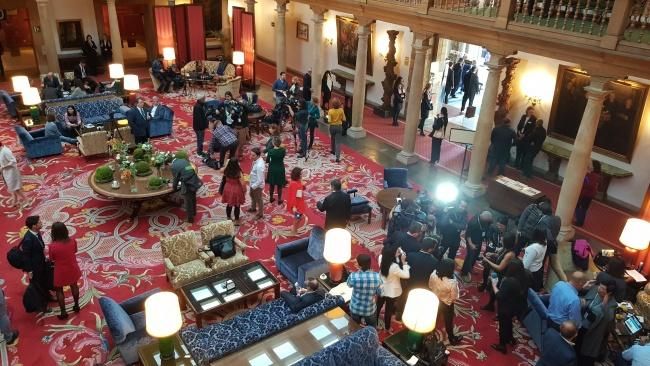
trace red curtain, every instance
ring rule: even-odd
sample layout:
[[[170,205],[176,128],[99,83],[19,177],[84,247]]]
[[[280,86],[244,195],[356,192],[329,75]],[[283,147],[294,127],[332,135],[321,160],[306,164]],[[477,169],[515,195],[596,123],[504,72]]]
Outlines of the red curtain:
[[[189,41],[187,37],[187,29],[186,8],[183,6],[174,6],[172,11],[174,15],[174,25],[176,45],[176,57],[178,65],[183,65],[189,61],[188,46]]]
[[[154,11],[156,28],[157,39],[158,47],[158,54],[163,54],[162,49],[165,47],[175,47],[174,36],[174,31],[171,8],[166,6],[164,7],[155,7]]]
[[[245,11],[245,9],[241,7],[232,7],[232,30],[233,50],[238,51],[242,50],[242,15]]]
[[[187,18],[187,30],[188,52],[188,60],[206,60],[205,35],[203,13],[203,9],[202,5],[185,5]]]
[[[240,36],[241,44],[241,49],[244,53],[243,80],[254,85],[255,77],[255,18],[253,13],[243,12],[241,15],[241,38]]]

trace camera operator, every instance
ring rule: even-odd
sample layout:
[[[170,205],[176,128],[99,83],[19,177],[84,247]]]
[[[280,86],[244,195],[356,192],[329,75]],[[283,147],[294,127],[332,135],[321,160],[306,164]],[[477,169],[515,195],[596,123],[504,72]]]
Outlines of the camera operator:
[[[447,257],[453,260],[455,259],[461,240],[461,233],[465,228],[467,224],[467,202],[463,200],[460,200],[457,207],[447,207],[442,211],[438,225],[438,232],[441,236],[441,240],[438,257],[442,258],[447,250],[449,250]]]
[[[226,92],[224,101],[219,110],[220,117],[223,124],[233,128],[237,136],[238,145],[236,151],[236,156],[241,159],[243,147],[248,141],[248,122],[246,112],[242,104],[238,101],[234,99],[232,93],[229,91]]]
[[[389,215],[389,221],[387,227],[387,238],[392,242],[395,233],[407,231],[413,221],[418,222],[421,224],[425,224],[427,220],[427,216],[413,200],[409,199],[402,199],[398,197],[397,203]]]

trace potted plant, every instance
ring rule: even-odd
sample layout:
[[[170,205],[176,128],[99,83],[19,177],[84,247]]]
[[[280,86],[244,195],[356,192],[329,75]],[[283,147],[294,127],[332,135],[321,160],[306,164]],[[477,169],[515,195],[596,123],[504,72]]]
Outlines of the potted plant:
[[[156,190],[160,189],[165,186],[168,182],[166,179],[160,177],[154,176],[149,178],[148,183],[148,188],[151,190]]]
[[[141,161],[145,159],[145,151],[141,148],[137,147],[139,148],[134,149],[133,154],[133,160],[137,162],[137,161]]]
[[[135,162],[135,170],[136,176],[147,176],[153,173],[150,166],[148,162],[143,160],[144,161],[139,161]]]
[[[111,182],[113,180],[113,176],[114,172],[113,171],[109,166],[101,166],[96,169],[94,178],[95,182],[100,184],[105,183]]]

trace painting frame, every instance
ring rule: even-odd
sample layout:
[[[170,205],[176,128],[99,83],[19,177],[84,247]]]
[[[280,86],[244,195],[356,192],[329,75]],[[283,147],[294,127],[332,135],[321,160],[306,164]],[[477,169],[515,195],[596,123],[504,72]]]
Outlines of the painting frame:
[[[648,85],[626,79],[607,81],[603,88],[611,91],[603,104],[592,151],[597,152],[620,161],[630,163],[634,152],[644,107],[648,92]],[[552,104],[548,127],[549,136],[573,144],[587,103],[586,92],[583,87],[590,83],[590,77],[587,72],[574,67],[559,65],[554,96]]]
[[[299,39],[306,41],[309,41],[309,25],[306,23],[302,22],[298,20],[296,24],[296,38]]]
[[[337,44],[337,61],[339,65],[350,68],[354,70],[356,67],[356,62],[358,43],[358,37],[355,35],[359,25],[354,19],[336,15],[336,22]],[[373,35],[372,29],[370,26],[368,37],[366,75],[373,76],[373,55],[372,51],[373,39],[372,41]]]
[[[74,50],[81,49],[85,41],[85,35],[83,31],[82,20],[80,19],[68,19],[64,20],[57,20],[57,32],[61,51],[62,50]]]

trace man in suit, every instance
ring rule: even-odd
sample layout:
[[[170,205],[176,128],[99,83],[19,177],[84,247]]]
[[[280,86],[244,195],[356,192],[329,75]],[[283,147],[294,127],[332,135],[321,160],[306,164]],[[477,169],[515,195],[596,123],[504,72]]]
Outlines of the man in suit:
[[[333,191],[324,200],[317,203],[317,207],[321,212],[326,211],[325,224],[325,230],[328,230],[332,228],[341,228],[345,229],[351,216],[351,200],[349,194],[341,191],[341,181],[338,179],[333,179],[330,184]]]
[[[303,79],[303,85],[302,94],[303,98],[306,102],[311,100],[312,90],[312,72],[311,68],[304,74]]]
[[[127,119],[132,132],[135,138],[135,144],[145,143],[149,137],[149,122],[150,116],[144,107],[144,102],[142,98],[138,98],[136,102],[136,107],[131,109],[127,113]]]
[[[197,139],[197,154],[199,157],[203,157],[203,146],[205,131],[208,127],[208,123],[205,106],[205,95],[199,95],[195,104],[193,108],[193,129],[195,132]]]
[[[530,134],[535,126],[536,118],[534,114],[534,107],[528,106],[526,110],[525,114],[521,116],[520,120],[517,126],[516,132],[517,136],[516,150],[516,154],[515,167],[521,167],[523,161],[523,157],[526,149],[524,140],[526,136]]]
[[[319,288],[319,284],[315,278],[311,277],[304,282],[304,288],[297,288],[298,283],[294,284],[297,285],[291,289],[291,292],[284,291],[280,294],[292,311],[296,313],[303,309],[324,299],[324,291]]]
[[[533,130],[522,140],[522,144],[525,148],[524,155],[521,166],[522,171],[525,177],[530,178],[532,177],[532,168],[534,160],[536,156],[542,148],[544,142],[547,136],[547,132],[543,125],[544,123],[542,119],[537,119]]]
[[[499,166],[498,174],[503,175],[505,172],[505,166],[509,159],[510,155],[510,150],[516,139],[516,133],[509,127],[510,120],[506,118],[503,121],[501,125],[493,129],[491,135],[491,144],[490,146],[488,175],[492,175],[496,167]]]
[[[461,233],[465,228],[467,224],[467,201],[461,200],[456,208],[447,208],[443,210],[438,223],[438,232],[442,237],[438,254],[438,258],[442,258],[449,249],[447,256],[450,259],[454,260],[460,245],[461,237]]]
[[[160,84],[157,90],[159,92],[168,92],[171,84],[171,81],[166,78],[164,73],[164,69],[162,61],[162,56],[160,55],[152,61],[151,68],[152,75],[160,82]]]
[[[62,86],[59,79],[52,72],[48,72],[43,79],[43,99],[48,100],[46,99],[51,99],[60,98],[63,96],[62,91]]]
[[[562,323],[560,327],[560,332],[550,327],[544,335],[542,340],[543,346],[542,354],[536,366],[572,366],[576,365],[577,361],[576,353],[574,347],[574,340],[577,335],[577,329],[576,325],[573,321],[567,320]]]
[[[83,83],[87,83],[90,89],[94,92],[97,88],[98,84],[93,78],[89,77],[88,71],[89,73],[88,67],[85,60],[83,59],[73,68],[75,79],[80,79]]]
[[[23,269],[28,273],[31,283],[35,284],[39,293],[44,300],[43,303],[46,304],[50,297],[49,292],[51,286],[49,282],[47,266],[48,266],[44,252],[45,246],[43,239],[40,233],[42,226],[39,216],[30,216],[26,218],[25,224],[28,229],[21,241],[21,247],[24,254],[27,259],[26,267]],[[45,312],[46,308],[41,310]]]
[[[465,108],[466,103],[469,102],[468,106],[469,108],[473,107],[474,98],[479,91],[479,80],[477,75],[477,71],[476,67],[471,67],[471,69],[464,75],[463,80],[463,86],[464,90],[461,107],[461,112],[463,112]]]
[[[444,103],[448,105],[448,99],[450,92],[451,94],[453,89],[454,91],[455,81],[456,81],[454,75],[453,67],[453,63],[449,60],[448,65],[448,66],[445,72],[446,72],[445,86],[444,91]],[[456,96],[451,96],[454,97]]]
[[[173,161],[172,160],[171,169],[173,178],[172,187],[175,191],[181,190],[180,191],[184,198],[185,209],[188,223],[193,223],[196,215],[196,195],[199,188],[203,185],[194,168],[189,162],[187,152],[183,151],[178,151]]]
[[[391,245],[400,246],[404,252],[408,253],[413,252],[419,252],[421,248],[420,238],[423,231],[423,225],[416,221],[412,221],[409,225],[408,232],[400,231],[396,231],[390,241]]]
[[[451,96],[452,98],[456,98],[456,93],[458,89],[462,86],[462,65],[465,61],[462,59],[458,59],[456,63],[454,64],[452,69],[454,76],[454,80],[455,82],[453,88],[451,92]]]

